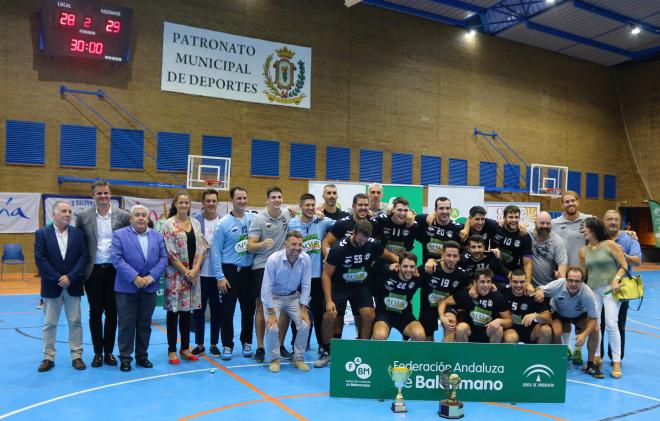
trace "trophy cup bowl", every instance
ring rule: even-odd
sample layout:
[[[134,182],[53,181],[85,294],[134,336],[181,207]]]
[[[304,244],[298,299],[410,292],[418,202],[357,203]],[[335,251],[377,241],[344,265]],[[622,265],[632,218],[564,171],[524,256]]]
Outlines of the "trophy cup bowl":
[[[395,367],[388,367],[388,372],[396,387],[398,392],[395,398],[395,402],[392,403],[391,408],[392,412],[398,413],[407,412],[407,408],[402,394],[402,388],[404,387],[410,376],[410,370],[406,367],[400,366]]]
[[[463,403],[456,398],[456,392],[462,379],[455,373],[449,374],[447,369],[442,375],[442,384],[447,398],[440,401],[438,415],[443,418],[454,419],[464,418],[463,407]]]

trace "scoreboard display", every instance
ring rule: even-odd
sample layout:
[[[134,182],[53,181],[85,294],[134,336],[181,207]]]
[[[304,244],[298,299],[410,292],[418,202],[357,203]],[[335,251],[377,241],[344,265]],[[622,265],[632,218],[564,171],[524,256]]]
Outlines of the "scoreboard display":
[[[128,61],[129,57],[131,23],[133,11],[129,8],[99,4],[92,0],[45,0],[40,10],[41,24],[40,49],[46,54],[54,56],[77,57],[119,63]]]

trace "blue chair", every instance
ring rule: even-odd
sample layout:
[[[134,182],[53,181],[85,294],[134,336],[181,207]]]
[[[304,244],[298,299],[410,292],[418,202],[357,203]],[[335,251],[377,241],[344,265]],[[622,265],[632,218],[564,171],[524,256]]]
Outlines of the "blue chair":
[[[0,272],[0,281],[4,279],[5,269],[5,265],[8,264],[14,265],[17,264],[23,264],[22,276],[22,280],[25,280],[25,260],[21,244],[5,244],[3,247],[3,252],[1,265]]]

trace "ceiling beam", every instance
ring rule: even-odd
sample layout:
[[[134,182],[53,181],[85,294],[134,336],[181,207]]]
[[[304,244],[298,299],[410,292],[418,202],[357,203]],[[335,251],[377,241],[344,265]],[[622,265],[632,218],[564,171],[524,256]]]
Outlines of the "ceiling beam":
[[[533,22],[528,21],[525,23],[527,28],[572,41],[620,55],[633,59],[637,57],[636,53],[607,44],[591,39],[550,27]]]
[[[660,28],[655,26],[619,13],[606,9],[578,0],[573,0],[572,3],[574,7],[604,17],[633,26],[635,26],[660,36]]]
[[[385,9],[397,12],[419,17],[438,22],[461,27],[466,27],[466,25],[463,21],[439,15],[400,5],[381,0],[363,0],[362,4],[374,6]]]
[[[469,11],[480,14],[485,13],[487,9],[476,5],[459,0],[428,0],[431,2],[448,6],[464,10]]]
[[[484,26],[486,32],[495,35],[505,30],[524,22],[532,17],[540,15],[564,3],[569,0],[558,0],[554,3],[549,3],[545,0],[502,0],[487,8],[486,14],[483,15]]]

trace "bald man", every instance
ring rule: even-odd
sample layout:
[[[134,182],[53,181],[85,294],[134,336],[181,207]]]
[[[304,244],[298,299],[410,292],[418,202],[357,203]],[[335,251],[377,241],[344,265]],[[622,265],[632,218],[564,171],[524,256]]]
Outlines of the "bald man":
[[[367,192],[369,199],[369,209],[373,218],[381,214],[386,213],[387,209],[387,203],[382,203],[383,193],[383,188],[381,184],[377,183],[373,183],[368,186]]]
[[[556,233],[552,231],[552,218],[548,212],[543,211],[539,213],[534,231],[530,234],[532,241],[532,262],[533,266],[532,277],[533,286],[540,286],[545,285],[556,279],[565,277],[568,266],[567,253],[562,238]]]

